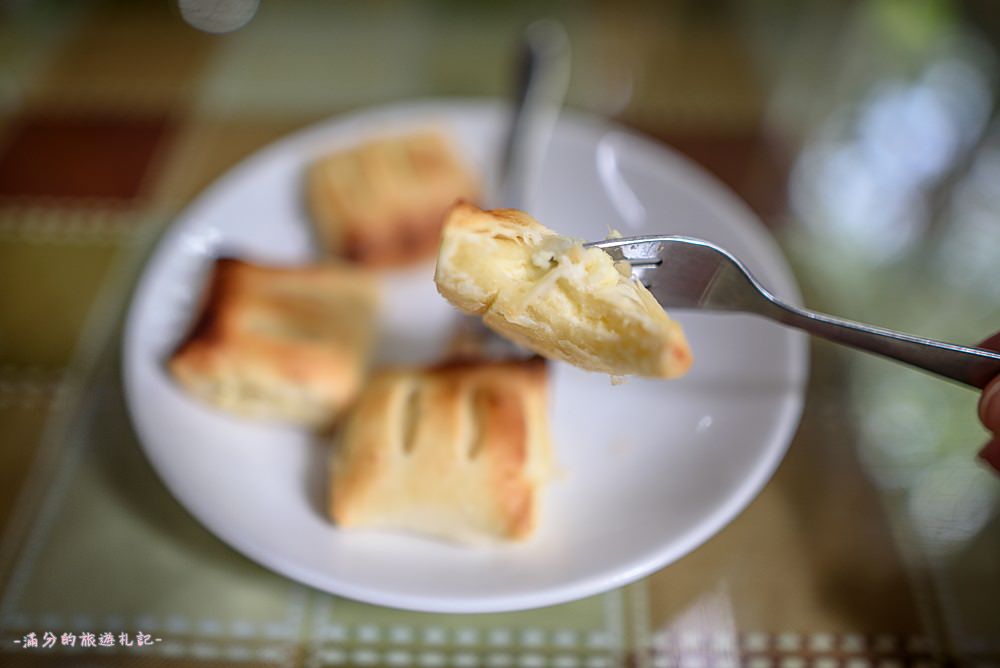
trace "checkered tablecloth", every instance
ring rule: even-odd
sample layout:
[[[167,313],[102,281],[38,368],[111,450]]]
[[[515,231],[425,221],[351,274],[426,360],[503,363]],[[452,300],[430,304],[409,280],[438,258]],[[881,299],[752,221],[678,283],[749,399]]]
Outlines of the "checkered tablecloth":
[[[542,610],[474,616],[420,614],[376,607],[323,594],[263,569],[212,537],[167,493],[144,458],[125,412],[117,368],[121,323],[131,288],[156,238],[194,195],[242,158],[277,137],[331,115],[384,101],[443,95],[501,95],[507,87],[512,42],[527,19],[553,14],[567,25],[575,48],[570,103],[620,120],[680,149],[731,185],[771,226],[790,255],[812,305],[934,336],[969,341],[1000,327],[998,225],[952,210],[945,193],[980,187],[979,205],[996,195],[974,177],[978,155],[991,147],[989,82],[978,141],[963,146],[956,177],[934,192],[935,218],[894,256],[882,257],[859,245],[838,255],[830,230],[802,216],[817,158],[802,159],[822,126],[852,141],[851,119],[829,125],[839,98],[859,103],[931,70],[941,53],[974,66],[987,41],[969,41],[965,19],[945,4],[865,2],[847,8],[817,3],[795,9],[780,3],[646,7],[601,3],[265,2],[246,28],[215,36],[187,26],[172,3],[0,2],[0,665],[195,665],[594,668],[618,665],[693,668],[746,665],[762,668],[930,665],[962,659],[995,666],[1000,660],[1000,485],[972,457],[983,434],[974,419],[974,394],[880,361],[816,344],[805,416],[787,457],[769,485],[744,513],[704,546],[648,579],[602,595]],[[946,251],[963,260],[960,275],[935,258]]]

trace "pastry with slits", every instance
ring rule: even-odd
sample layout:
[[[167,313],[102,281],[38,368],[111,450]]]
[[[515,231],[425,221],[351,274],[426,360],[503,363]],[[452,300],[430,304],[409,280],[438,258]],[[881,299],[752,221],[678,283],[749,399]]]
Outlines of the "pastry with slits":
[[[459,362],[428,369],[386,370],[376,374],[361,395],[344,428],[331,460],[330,515],[341,528],[376,528],[414,532],[458,542],[471,543],[525,539],[533,533],[539,517],[541,487],[550,475],[551,448],[547,414],[547,374],[544,360],[537,358],[515,362]]]
[[[308,171],[306,188],[311,217],[320,245],[330,254],[363,264],[375,266],[392,266],[406,264],[432,256],[437,247],[445,212],[458,200],[475,201],[479,198],[480,186],[445,135],[437,131],[422,131],[403,135],[378,138],[324,157],[313,163]]]
[[[264,266],[233,259],[219,259],[214,266],[202,308],[191,331],[168,361],[168,368],[179,383],[197,397],[220,408],[246,416],[323,428],[334,422],[359,391],[368,365],[377,296],[375,281],[367,272],[350,266],[326,263],[299,267]]]

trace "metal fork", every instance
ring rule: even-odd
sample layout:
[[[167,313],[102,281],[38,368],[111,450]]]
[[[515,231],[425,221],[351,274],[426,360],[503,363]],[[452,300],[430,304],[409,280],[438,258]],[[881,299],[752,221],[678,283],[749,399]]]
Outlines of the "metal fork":
[[[613,239],[585,244],[606,250],[616,261],[625,260],[631,263],[633,275],[647,286],[663,307],[670,308],[744,312],[768,318],[825,339],[896,360],[980,389],[1000,373],[1000,353],[928,339],[838,318],[789,305],[778,299],[760,284],[740,261],[722,248],[703,240],[679,236],[645,236]]]

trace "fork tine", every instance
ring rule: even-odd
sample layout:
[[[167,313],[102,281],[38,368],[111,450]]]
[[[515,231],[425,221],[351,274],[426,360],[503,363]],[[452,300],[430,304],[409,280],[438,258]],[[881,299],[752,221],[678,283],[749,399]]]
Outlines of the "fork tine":
[[[632,265],[632,276],[641,282],[642,282],[645,287],[649,288],[652,284],[652,280],[657,265],[648,265],[640,266]]]
[[[653,262],[659,264],[662,247],[662,242],[667,238],[660,236],[639,237],[608,239],[601,241],[585,243],[584,247],[588,248],[593,247],[600,248],[617,260],[627,260],[634,265]]]
[[[657,278],[662,278],[659,271],[663,268],[664,256],[668,251],[670,241],[688,241],[686,237],[666,236],[643,236],[611,239],[583,244],[586,248],[593,247],[600,248],[606,252],[616,261],[626,261],[630,264],[632,276],[656,294],[655,286],[661,283]],[[665,295],[657,295],[663,304]],[[664,306],[677,306],[674,302]],[[667,301],[673,301],[671,293]],[[688,308],[692,305],[685,303]]]
[[[600,248],[606,252],[616,261],[627,261],[630,265],[632,276],[642,283],[649,290],[652,286],[652,280],[655,274],[654,270],[662,264],[660,256],[662,249],[662,237],[634,237],[630,238],[607,239],[603,241],[587,243],[583,246]]]

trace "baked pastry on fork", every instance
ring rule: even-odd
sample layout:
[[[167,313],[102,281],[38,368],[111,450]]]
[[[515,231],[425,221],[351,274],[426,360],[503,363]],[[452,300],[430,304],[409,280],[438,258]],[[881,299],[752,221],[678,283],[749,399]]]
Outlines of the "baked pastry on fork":
[[[524,212],[513,210],[484,211],[468,204],[457,204],[448,216],[438,257],[435,280],[439,292],[462,312],[481,316],[486,325],[511,340],[545,357],[562,360],[580,367],[617,376],[631,375],[667,378],[683,375],[691,364],[692,354],[680,325],[671,319],[649,291],[631,276],[627,266],[619,266],[600,248],[584,248],[580,241],[558,235]]]

